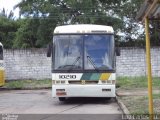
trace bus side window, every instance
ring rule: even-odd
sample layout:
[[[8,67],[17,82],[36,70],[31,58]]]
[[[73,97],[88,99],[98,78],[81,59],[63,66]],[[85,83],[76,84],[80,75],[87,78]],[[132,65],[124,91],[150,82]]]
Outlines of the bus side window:
[[[4,47],[0,46],[0,60],[3,60],[3,48]]]

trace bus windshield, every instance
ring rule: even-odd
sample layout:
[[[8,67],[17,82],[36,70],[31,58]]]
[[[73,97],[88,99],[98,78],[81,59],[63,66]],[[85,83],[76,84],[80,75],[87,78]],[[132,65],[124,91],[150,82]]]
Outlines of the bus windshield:
[[[79,70],[82,69],[82,39],[83,41],[82,36],[78,35],[58,35],[54,37],[55,51],[55,62],[54,69],[63,70],[68,70],[75,69]]]
[[[84,58],[85,57],[84,61],[85,65],[85,69],[92,69],[97,68],[99,70],[111,70],[113,69],[114,53],[114,42],[113,35],[87,35],[85,36],[84,37],[85,43],[84,47],[85,45],[85,54]]]
[[[0,60],[3,60],[3,48],[4,47],[0,46]]]
[[[90,34],[86,35],[82,34],[83,35],[55,35],[53,39],[54,44],[54,46],[55,44],[53,61],[54,65],[54,70],[113,70],[114,68],[114,39],[113,35],[99,34]]]

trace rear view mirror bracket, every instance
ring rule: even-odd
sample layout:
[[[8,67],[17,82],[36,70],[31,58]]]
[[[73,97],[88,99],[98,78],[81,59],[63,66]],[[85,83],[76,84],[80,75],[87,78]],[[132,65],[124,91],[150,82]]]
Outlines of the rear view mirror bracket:
[[[116,56],[120,56],[120,48],[118,46],[115,50],[116,54]]]
[[[52,43],[48,45],[47,48],[47,57],[51,57],[52,53],[53,44]]]

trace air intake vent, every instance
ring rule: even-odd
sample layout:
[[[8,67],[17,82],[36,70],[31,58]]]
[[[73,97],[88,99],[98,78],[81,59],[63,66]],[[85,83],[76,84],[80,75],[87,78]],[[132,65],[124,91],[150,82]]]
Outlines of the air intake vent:
[[[107,33],[107,31],[103,30],[94,30],[90,32],[97,33]]]

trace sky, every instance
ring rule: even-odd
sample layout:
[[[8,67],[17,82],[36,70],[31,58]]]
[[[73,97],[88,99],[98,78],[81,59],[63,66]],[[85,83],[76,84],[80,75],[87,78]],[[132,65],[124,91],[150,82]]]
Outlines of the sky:
[[[22,0],[0,0],[0,11],[3,10],[4,7],[8,14],[11,10],[14,12],[14,16],[17,17],[19,16],[19,9],[18,8],[14,10],[13,9],[14,5],[15,5],[21,1]]]

